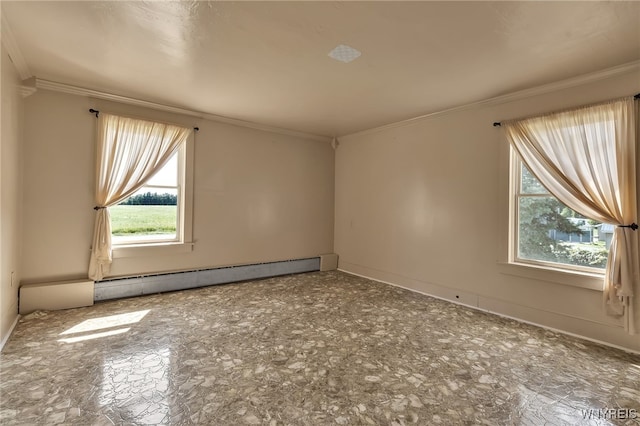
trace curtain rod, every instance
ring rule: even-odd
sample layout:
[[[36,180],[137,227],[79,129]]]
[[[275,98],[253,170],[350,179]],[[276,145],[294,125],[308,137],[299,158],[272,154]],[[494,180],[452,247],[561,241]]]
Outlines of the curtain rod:
[[[98,118],[100,111],[92,108],[88,110],[90,113],[95,114],[95,117]],[[193,130],[197,132],[198,130],[199,132],[199,127],[193,127]]]
[[[501,126],[501,122],[494,122],[493,125],[494,127],[498,127]],[[634,100],[639,100],[640,98],[640,93],[634,95]]]

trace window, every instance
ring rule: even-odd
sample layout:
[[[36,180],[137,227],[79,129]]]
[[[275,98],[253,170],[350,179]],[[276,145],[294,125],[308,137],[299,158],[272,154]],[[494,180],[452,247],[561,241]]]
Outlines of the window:
[[[192,236],[193,176],[193,136],[189,136],[186,141],[163,167],[141,188],[132,196],[115,206],[108,208],[111,218],[113,258],[121,258],[159,255],[168,252],[188,252],[193,249]]]
[[[117,205],[109,208],[111,218],[112,236],[113,245],[167,242],[177,242],[182,240],[181,213],[181,208],[184,204],[182,187],[184,179],[184,144],[162,168],[142,187],[133,195]]]
[[[511,164],[513,193],[512,202],[512,210],[515,214],[511,229],[512,241],[512,262],[589,272],[597,272],[604,273],[613,227],[582,216],[563,204],[550,194],[527,168],[516,154],[512,152],[512,160]]]
[[[98,117],[96,153],[96,165],[95,222],[88,273],[88,277],[98,282],[110,273],[113,257],[148,256],[168,251],[191,251],[191,241],[193,146],[193,130],[186,127],[105,113],[98,115],[99,111],[91,109]],[[175,232],[171,223],[165,227],[154,225],[139,233],[143,235],[134,242],[130,234],[140,228],[134,221],[149,215],[149,211],[124,219],[125,225],[131,226],[125,232],[121,226],[120,231],[130,237],[114,247],[111,232],[110,209],[144,184],[157,193],[162,190],[175,192]],[[153,233],[157,235],[159,230],[166,233],[163,237],[150,238]],[[132,203],[145,197],[131,197],[128,201]],[[172,167],[178,173],[170,173],[172,161],[178,163]],[[171,159],[178,151],[177,160]],[[171,174],[178,175],[170,179]],[[114,211],[118,217],[116,207]]]

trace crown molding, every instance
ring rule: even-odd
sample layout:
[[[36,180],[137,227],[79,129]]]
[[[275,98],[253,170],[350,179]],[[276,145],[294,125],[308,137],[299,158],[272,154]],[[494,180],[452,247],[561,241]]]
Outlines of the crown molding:
[[[342,136],[359,136],[391,129],[417,123],[423,120],[483,106],[498,105],[504,103],[511,102],[561,90],[583,85],[625,74],[630,73],[635,71],[640,72],[640,60],[610,68],[539,86],[514,92],[483,100],[431,113],[357,132]]]
[[[211,121],[278,134],[323,142],[331,143],[332,138],[327,136],[312,134],[243,120],[176,107],[153,102],[80,87],[43,79],[36,78],[36,87],[39,89],[49,90],[68,94],[91,97],[131,105],[194,117]]]
[[[35,76],[22,81],[19,87],[19,90],[23,98],[25,98],[33,94],[37,91],[36,80]]]
[[[80,87],[43,79],[35,78],[35,89],[30,85],[23,84],[21,90],[24,97],[32,94],[37,88],[82,96],[86,96],[168,112],[180,114],[217,122],[273,133],[296,137],[333,144],[333,138],[328,136],[312,134],[233,118],[186,109],[143,100]],[[640,60],[603,70],[578,76],[552,83],[503,95],[423,115],[377,127],[349,134],[345,136],[365,135],[417,123],[423,120],[483,106],[496,105],[515,101],[586,84],[640,70]],[[3,16],[3,38],[5,27],[5,21]]]
[[[24,80],[31,78],[32,75],[24,58],[19,48],[9,24],[8,23],[4,13],[0,12],[1,17],[0,18],[1,28],[0,30],[2,43],[5,47],[21,79]]]
[[[583,85],[625,74],[635,71],[640,71],[640,60],[594,72],[581,75],[560,81],[539,86],[503,95],[475,103],[478,104],[487,104],[494,105],[524,99],[535,96]]]

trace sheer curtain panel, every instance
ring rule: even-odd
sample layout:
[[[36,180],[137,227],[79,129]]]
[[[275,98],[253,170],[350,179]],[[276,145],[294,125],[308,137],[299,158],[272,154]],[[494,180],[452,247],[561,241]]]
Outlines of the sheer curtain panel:
[[[573,110],[504,123],[507,137],[527,167],[554,196],[567,206],[585,216],[603,222],[617,225],[610,248],[604,280],[604,300],[606,312],[611,315],[623,318],[625,329],[631,334],[636,333],[637,325],[634,318],[634,298],[640,293],[638,232],[627,226],[637,222],[636,161],[636,113],[633,97]]]
[[[101,113],[98,119],[97,138],[96,196],[95,194],[96,208],[93,240],[88,276],[94,280],[101,280],[109,271],[112,260],[111,223],[108,208],[122,201],[130,196],[146,183],[157,171],[161,169],[188,137],[190,129],[173,125]]]

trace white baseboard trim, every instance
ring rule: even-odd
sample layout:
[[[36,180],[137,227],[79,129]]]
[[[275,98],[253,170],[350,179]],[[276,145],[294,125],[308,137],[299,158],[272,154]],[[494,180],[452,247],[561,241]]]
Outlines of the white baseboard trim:
[[[5,345],[11,336],[21,316],[22,315],[17,315],[8,332],[6,336],[0,342],[0,352],[2,351]]]
[[[613,348],[629,353],[640,355],[640,351],[585,336],[526,320],[476,306],[459,302],[411,288],[394,283],[374,278],[364,275],[338,268],[338,271],[370,280],[400,288],[447,302],[480,311],[516,321],[522,323],[538,327],[561,334],[566,335]]]
[[[530,321],[489,310],[478,308],[475,309],[508,319],[538,327],[561,334],[592,342],[605,346],[621,350],[622,351],[638,355],[640,355],[640,351],[596,339],[548,326]]]

